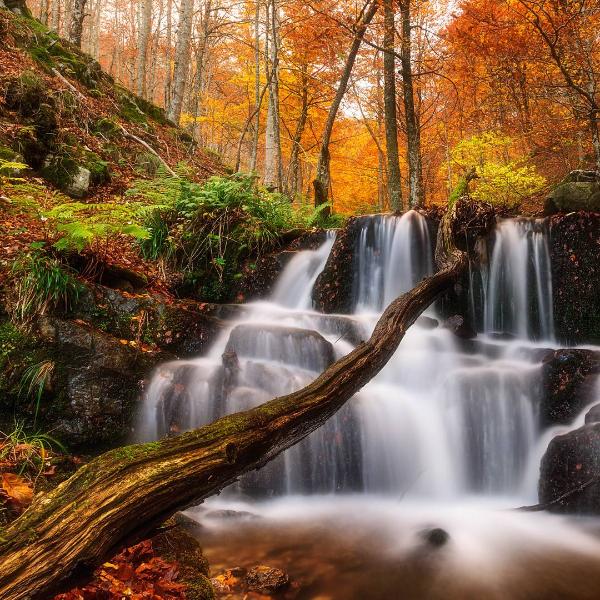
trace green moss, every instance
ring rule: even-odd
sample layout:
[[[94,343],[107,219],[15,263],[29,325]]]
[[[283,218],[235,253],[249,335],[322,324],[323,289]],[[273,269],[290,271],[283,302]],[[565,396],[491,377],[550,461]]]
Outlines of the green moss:
[[[85,151],[85,163],[82,165],[90,171],[90,181],[92,185],[102,185],[110,181],[110,177],[109,166],[107,162],[101,159],[99,155],[93,152]]]
[[[186,600],[214,600],[216,596],[212,585],[209,579],[203,575],[197,575],[196,577],[184,580],[187,587],[185,594]]]
[[[25,70],[18,77],[9,83],[6,94],[6,103],[8,107],[19,112],[22,116],[29,117],[35,115],[48,93],[45,81],[33,71]]]
[[[66,189],[71,185],[78,170],[78,164],[70,155],[66,154],[52,156],[46,163],[41,170],[41,175],[60,189]]]
[[[19,158],[19,154],[17,152],[6,146],[0,145],[0,159],[7,161],[15,161]]]
[[[92,129],[92,133],[96,135],[101,136],[107,139],[114,139],[121,136],[121,131],[119,126],[116,121],[110,118],[101,118],[93,124]]]
[[[148,124],[146,115],[140,108],[129,92],[124,89],[119,87],[117,90],[117,97],[120,109],[120,115],[125,119],[133,123],[142,124]]]

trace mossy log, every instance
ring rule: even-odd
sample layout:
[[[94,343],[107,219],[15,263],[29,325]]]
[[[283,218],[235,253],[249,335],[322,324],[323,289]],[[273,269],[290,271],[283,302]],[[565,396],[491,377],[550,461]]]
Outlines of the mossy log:
[[[35,600],[50,597],[68,584],[88,576],[98,564],[127,544],[145,535],[176,512],[217,493],[245,472],[259,468],[313,432],[336,412],[386,365],[410,326],[435,299],[452,285],[468,264],[467,253],[457,248],[457,240],[446,239],[439,242],[441,270],[395,301],[385,310],[370,339],[330,367],[312,383],[297,392],[272,400],[254,409],[222,418],[202,428],[157,442],[116,449],[98,457],[50,493],[37,495],[29,509],[0,535],[0,597],[4,600]],[[445,218],[447,222],[439,231],[442,236],[467,231],[453,222],[472,213],[468,201],[457,203]]]

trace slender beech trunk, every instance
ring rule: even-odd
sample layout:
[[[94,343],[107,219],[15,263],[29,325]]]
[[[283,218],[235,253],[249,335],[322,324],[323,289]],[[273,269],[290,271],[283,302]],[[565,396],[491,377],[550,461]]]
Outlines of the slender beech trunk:
[[[418,317],[439,295],[452,287],[468,267],[468,254],[458,248],[472,249],[475,236],[488,231],[495,221],[490,205],[470,202],[463,198],[456,203],[440,224],[436,254],[437,273],[391,303],[381,317],[369,339],[332,365],[314,381],[299,391],[270,401],[251,410],[222,418],[209,425],[181,435],[152,443],[116,449],[98,457],[79,469],[71,478],[47,494],[39,494],[25,513],[2,532],[0,540],[0,597],[4,600],[39,600],[51,597],[69,582],[70,577],[88,578],[94,568],[122,546],[142,537],[178,510],[191,506],[220,491],[244,473],[261,467],[320,427],[380,371],[394,354],[408,329]]]
[[[303,63],[302,68],[301,83],[302,87],[301,94],[301,109],[292,140],[292,145],[288,173],[288,181],[287,186],[289,195],[292,200],[301,192],[300,169],[300,151],[302,147],[302,139],[308,118],[309,102],[309,95],[307,69],[307,65]]]
[[[600,173],[600,139],[599,126],[598,121],[600,113],[600,109],[596,107],[593,107],[590,114],[590,122],[592,141],[594,152],[595,157],[596,171]]]
[[[255,71],[254,91],[255,93],[255,117],[251,155],[250,166],[250,172],[257,172],[258,151],[258,147],[260,132],[260,109],[262,100],[261,91],[261,70],[260,65],[261,61],[260,42],[260,28],[261,6],[261,0],[256,0],[254,22],[254,49]]]
[[[401,71],[402,75],[404,104],[407,138],[407,149],[409,172],[409,201],[411,209],[423,206],[424,200],[421,149],[420,144],[420,127],[415,108],[412,66],[412,42],[411,9],[410,0],[400,0],[402,27]]]
[[[329,111],[323,134],[316,175],[313,184],[315,197],[314,206],[319,206],[328,202],[331,179],[330,168],[330,152],[329,148],[334,125],[342,100],[346,92],[354,64],[368,26],[379,8],[379,0],[370,0],[364,8],[359,19],[355,24],[355,35],[346,60],[337,91]]]
[[[147,97],[147,75],[146,77],[147,66],[148,48],[151,34],[152,24],[152,0],[143,0],[139,8],[140,12],[139,17],[138,40],[138,56],[136,72],[136,91],[139,96],[143,97]]]
[[[191,44],[191,38],[194,0],[182,0],[180,5],[178,29],[176,42],[173,77],[172,93],[167,113],[168,118],[175,123],[179,123],[181,115],[189,70],[189,64]]]
[[[202,19],[202,36],[196,54],[196,59],[195,76],[193,90],[192,113],[195,119],[193,128],[193,132],[196,140],[200,145],[202,143],[201,134],[201,126],[199,122],[199,118],[202,112],[202,104],[200,100],[205,88],[205,73],[207,69],[211,17],[212,13],[212,0],[205,0],[204,12]]]
[[[85,11],[87,0],[73,0],[71,8],[68,36],[69,41],[79,48],[81,48],[82,42],[83,24],[85,17]]]
[[[50,26],[52,30],[58,33],[60,28],[60,22],[61,4],[60,0],[53,0],[52,2],[51,9]]]
[[[399,158],[398,139],[397,109],[395,59],[395,19],[393,5],[393,0],[384,0],[384,55],[383,59],[384,65],[384,104],[388,183],[388,192],[390,208],[397,213],[403,210],[401,180],[401,174]]]
[[[173,0],[167,0],[166,29],[165,60],[165,68],[166,74],[165,79],[164,102],[165,109],[169,107],[171,101],[172,91],[172,52],[173,18]]]
[[[282,160],[279,115],[279,7],[278,0],[269,0],[267,7],[268,33],[270,31],[270,68],[273,73],[269,83],[269,95],[265,139],[265,161],[264,184],[267,189],[276,190],[281,190],[282,184]]]

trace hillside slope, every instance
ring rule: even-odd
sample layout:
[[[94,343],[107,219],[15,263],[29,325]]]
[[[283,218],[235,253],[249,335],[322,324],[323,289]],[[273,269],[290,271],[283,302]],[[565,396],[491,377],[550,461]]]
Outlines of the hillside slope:
[[[75,198],[87,203],[125,202],[124,193],[133,180],[154,176],[159,169],[174,169],[183,162],[186,166],[186,177],[197,182],[227,171],[217,158],[199,149],[190,135],[167,120],[163,110],[137,97],[113,80],[97,63],[34,19],[0,8],[0,207],[3,217],[0,221],[0,269],[5,268],[19,251],[33,241],[48,238],[39,211]],[[128,262],[120,252],[113,257],[115,261]],[[18,168],[14,163],[25,163],[28,169]]]

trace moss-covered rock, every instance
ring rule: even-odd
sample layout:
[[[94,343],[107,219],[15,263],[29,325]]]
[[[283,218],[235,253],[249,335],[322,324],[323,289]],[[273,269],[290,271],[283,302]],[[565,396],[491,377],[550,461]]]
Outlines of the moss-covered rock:
[[[159,556],[170,562],[176,562],[179,567],[179,581],[186,584],[185,596],[187,600],[214,600],[215,594],[212,586],[208,578],[209,570],[208,562],[204,556],[199,542],[186,529],[178,515],[177,515],[165,524],[168,529],[153,538],[153,547]]]
[[[55,363],[50,386],[53,394],[41,412],[45,423],[60,439],[75,447],[113,446],[124,441],[131,429],[134,410],[141,393],[140,385],[155,365],[173,357],[160,352],[149,353],[141,351],[138,346],[117,338],[83,323],[50,317],[39,320],[37,331],[47,357]]]
[[[582,210],[593,211],[600,211],[600,176],[595,171],[573,171],[551,192],[546,201],[546,213],[551,214],[558,211],[565,212]]]

